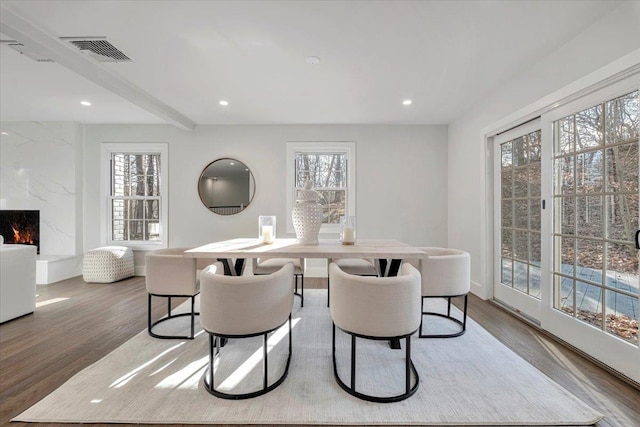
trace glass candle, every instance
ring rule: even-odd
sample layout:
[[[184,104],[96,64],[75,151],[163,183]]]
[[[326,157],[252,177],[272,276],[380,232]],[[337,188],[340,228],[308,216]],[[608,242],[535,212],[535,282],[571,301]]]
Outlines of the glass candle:
[[[276,216],[259,216],[258,239],[264,244],[272,244],[276,236]]]
[[[351,245],[355,244],[356,238],[356,221],[354,216],[342,216],[340,222],[340,239],[341,243],[347,245]]]

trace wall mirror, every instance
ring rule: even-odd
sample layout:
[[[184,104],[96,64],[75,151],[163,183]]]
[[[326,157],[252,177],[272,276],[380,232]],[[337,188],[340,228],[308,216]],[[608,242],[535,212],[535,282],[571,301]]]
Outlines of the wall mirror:
[[[255,183],[253,175],[247,166],[243,163],[235,159],[229,158],[221,158],[212,162],[205,167],[200,176],[198,183],[198,190],[201,201],[209,210],[217,214],[224,215],[232,215],[243,211],[252,201],[255,191]]]

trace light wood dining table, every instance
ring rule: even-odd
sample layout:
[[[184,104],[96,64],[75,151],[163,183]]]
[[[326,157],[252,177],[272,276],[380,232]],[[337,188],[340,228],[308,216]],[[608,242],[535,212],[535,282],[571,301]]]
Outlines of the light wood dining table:
[[[239,238],[207,244],[184,252],[184,256],[199,258],[213,258],[225,262],[225,274],[236,275],[241,275],[244,270],[245,264],[244,260],[248,258],[312,258],[329,260],[344,258],[364,258],[377,260],[377,266],[380,276],[396,276],[402,259],[416,259],[421,260],[427,257],[426,253],[417,248],[393,239],[366,239],[358,240],[354,245],[345,245],[336,239],[320,239],[318,245],[310,245],[298,244],[295,238],[279,238],[274,240],[272,244],[264,244],[257,238]]]

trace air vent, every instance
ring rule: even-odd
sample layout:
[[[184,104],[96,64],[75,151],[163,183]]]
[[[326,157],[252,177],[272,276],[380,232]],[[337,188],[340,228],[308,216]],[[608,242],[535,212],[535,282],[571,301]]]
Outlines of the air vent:
[[[97,60],[99,62],[129,62],[132,60],[103,37],[61,37],[61,40],[69,42],[76,47],[81,50],[81,52],[90,56]]]

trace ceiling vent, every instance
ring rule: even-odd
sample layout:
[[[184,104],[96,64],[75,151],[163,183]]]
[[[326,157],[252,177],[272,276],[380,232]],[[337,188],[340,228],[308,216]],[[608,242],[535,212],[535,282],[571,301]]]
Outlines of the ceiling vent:
[[[70,43],[79,49],[82,53],[92,57],[99,62],[130,62],[131,59],[105,39],[107,37],[61,37],[60,39]]]
[[[48,57],[45,53],[35,50],[28,48],[22,44],[14,40],[0,40],[0,44],[5,45],[15,50],[21,54],[34,60],[38,62],[55,62]]]

